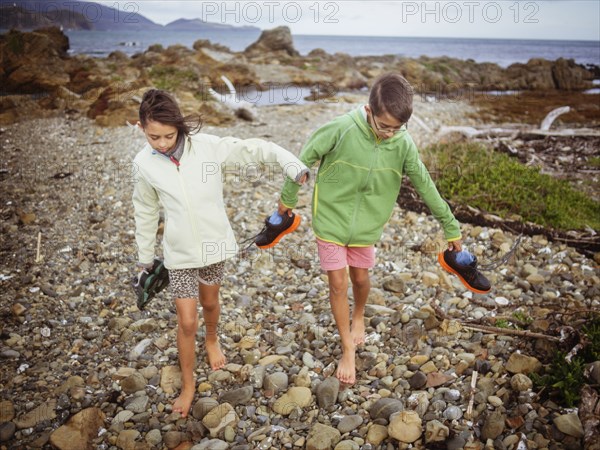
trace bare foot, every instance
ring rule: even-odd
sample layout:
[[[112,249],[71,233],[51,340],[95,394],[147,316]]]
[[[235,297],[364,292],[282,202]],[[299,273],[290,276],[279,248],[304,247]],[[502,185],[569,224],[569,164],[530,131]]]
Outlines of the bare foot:
[[[351,334],[353,339],[353,343],[358,346],[365,343],[365,330],[364,317],[357,319],[353,318],[352,323],[351,330]]]
[[[351,385],[354,384],[356,378],[355,369],[355,352],[353,348],[351,351],[344,351],[342,356],[338,364],[336,375],[340,382]]]
[[[183,390],[178,398],[174,401],[172,409],[173,412],[179,412],[183,418],[187,417],[188,413],[189,413],[194,396],[194,388],[187,390]]]
[[[221,350],[218,340],[206,340],[205,344],[207,352],[208,360],[212,370],[216,370],[221,369],[225,365],[227,361],[225,356]]]

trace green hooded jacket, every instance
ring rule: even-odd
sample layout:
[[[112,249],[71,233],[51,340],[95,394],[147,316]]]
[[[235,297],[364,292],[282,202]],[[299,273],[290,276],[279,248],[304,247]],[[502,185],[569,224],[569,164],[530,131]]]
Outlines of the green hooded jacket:
[[[384,226],[391,215],[399,193],[403,174],[408,176],[417,191],[440,224],[448,241],[459,240],[461,236],[459,225],[448,205],[440,195],[426,168],[420,159],[417,148],[408,132],[404,129],[388,139],[382,140],[376,136],[367,121],[362,106],[335,119],[317,130],[305,145],[299,158],[310,169],[320,160],[320,165],[315,181],[312,205],[312,225],[315,235],[321,240],[347,246],[371,246],[380,239]],[[286,179],[280,198],[285,207],[294,208],[298,200],[297,194],[300,186],[291,179]]]

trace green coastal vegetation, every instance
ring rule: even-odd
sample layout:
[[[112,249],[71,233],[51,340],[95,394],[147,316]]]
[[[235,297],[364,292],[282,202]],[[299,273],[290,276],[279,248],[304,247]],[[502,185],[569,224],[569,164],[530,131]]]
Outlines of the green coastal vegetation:
[[[535,167],[528,167],[508,155],[496,152],[479,143],[441,143],[430,146],[423,151],[423,155],[440,191],[444,197],[502,217],[518,216],[527,221],[561,230],[580,230],[589,227],[595,230],[600,230],[600,203],[573,187],[568,181],[557,179],[542,173]]]
[[[182,85],[189,86],[197,86],[200,82],[200,78],[197,73],[190,69],[180,69],[173,66],[158,65],[151,68],[149,72],[149,75],[157,88],[169,91],[175,91],[182,87]]]
[[[556,351],[554,358],[551,363],[546,369],[544,375],[532,374],[532,380],[537,388],[545,388],[548,392],[550,396],[569,407],[573,407],[577,406],[581,398],[580,393],[582,386],[586,383],[584,371],[587,364],[600,360],[600,318],[595,318],[584,325],[581,330],[584,337],[582,340],[588,343],[574,357],[568,358],[566,353],[562,351]]]

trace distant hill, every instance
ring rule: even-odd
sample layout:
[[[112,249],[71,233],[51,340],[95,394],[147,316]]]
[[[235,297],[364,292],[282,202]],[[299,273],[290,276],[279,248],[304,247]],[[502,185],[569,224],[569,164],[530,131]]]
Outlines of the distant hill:
[[[165,29],[169,30],[188,31],[217,31],[221,30],[240,31],[261,31],[258,27],[246,26],[238,27],[219,23],[207,22],[200,19],[179,19],[165,25]]]
[[[195,31],[206,32],[223,30],[236,31],[260,31],[259,28],[248,26],[239,27],[218,23],[206,22],[199,19],[178,19],[164,26],[156,23],[139,14],[131,11],[137,3],[125,3],[118,9],[105,6],[95,2],[79,1],[59,1],[61,2],[34,0],[0,0],[0,29],[11,29],[28,30],[48,26],[61,26],[65,29],[94,30],[106,31],[111,30],[136,30],[141,29],[148,30]]]
[[[0,28],[7,29],[13,28],[20,29],[31,29],[43,26],[55,25],[68,29],[98,30],[105,31],[110,30],[161,29],[164,27],[155,23],[141,15],[127,10],[127,4],[124,4],[123,9],[115,9],[94,2],[76,1],[64,1],[56,2],[24,0],[0,0]]]
[[[0,28],[9,29],[13,28],[21,30],[40,28],[60,24],[63,28],[88,30],[92,29],[92,24],[89,23],[83,15],[65,10],[54,11],[51,13],[37,13],[12,4],[0,4]]]

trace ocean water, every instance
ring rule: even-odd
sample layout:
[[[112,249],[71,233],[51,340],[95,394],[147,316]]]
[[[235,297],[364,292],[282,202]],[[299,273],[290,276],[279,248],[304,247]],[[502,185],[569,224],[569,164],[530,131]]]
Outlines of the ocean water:
[[[477,62],[492,62],[504,67],[516,62],[525,63],[532,58],[542,58],[553,60],[561,57],[574,59],[578,64],[592,64],[600,66],[600,41],[571,41],[537,40],[437,38],[338,36],[293,35],[294,46],[301,54],[305,55],[315,48],[320,48],[331,54],[342,52],[355,56],[362,56],[392,54],[413,58],[417,58],[422,55],[433,57],[446,56],[462,59],[472,59]],[[199,39],[208,39],[212,42],[224,45],[235,51],[242,51],[259,37],[259,31],[217,31],[207,34],[185,31],[124,31],[112,32],[74,30],[65,32],[70,40],[71,53],[98,56],[106,56],[113,51],[119,50],[129,55],[143,51],[153,44],[158,43],[165,47],[174,44],[180,44],[191,48],[194,42]]]

